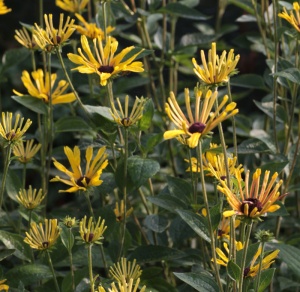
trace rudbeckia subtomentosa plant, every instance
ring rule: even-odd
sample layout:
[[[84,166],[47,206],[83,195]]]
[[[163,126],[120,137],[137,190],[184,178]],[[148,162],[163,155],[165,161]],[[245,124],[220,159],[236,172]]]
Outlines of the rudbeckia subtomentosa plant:
[[[107,227],[106,225],[105,227],[105,220],[99,217],[96,223],[93,218],[94,217],[90,217],[87,222],[87,216],[83,216],[85,217],[80,221],[79,226],[79,230],[80,236],[83,242],[89,244],[101,244],[101,240],[103,239],[103,236],[102,236],[105,231]]]
[[[290,23],[299,33],[300,31],[300,4],[296,2],[293,2],[293,9],[288,12],[284,6],[283,8],[283,12],[279,13],[278,16],[284,19]]]
[[[269,182],[270,171],[266,171],[261,182],[261,169],[258,169],[254,172],[251,184],[249,182],[250,170],[247,171],[245,177],[245,182],[241,176],[241,172],[238,170],[235,171],[235,175],[237,183],[237,187],[234,189],[230,189],[224,181],[220,181],[220,185],[216,188],[225,195],[228,202],[232,209],[224,212],[223,215],[227,217],[234,215],[238,215],[240,216],[254,219],[262,216],[269,212],[274,212],[281,207],[275,202],[284,196],[280,196],[280,192],[278,191],[283,181],[281,180],[276,183],[278,172],[274,173]]]
[[[4,279],[0,281],[0,291],[6,290],[4,291],[9,291],[9,286],[7,284],[3,284],[6,282],[6,279]]]
[[[201,56],[202,66],[198,65],[198,64],[195,58],[191,59],[194,66],[194,72],[202,82],[206,85],[214,85],[218,86],[228,82],[230,77],[231,76],[237,73],[236,66],[239,60],[240,56],[238,55],[234,56],[234,50],[232,49],[229,51],[228,56],[225,50],[220,57],[216,51],[216,43],[212,43],[212,46],[208,53],[208,59],[206,60],[205,54],[203,50],[201,50]]]
[[[24,206],[27,210],[32,210],[38,207],[44,199],[45,198],[45,194],[44,194],[42,189],[39,189],[37,192],[37,189],[32,189],[32,188],[31,184],[28,189],[21,189],[16,197],[20,204]]]
[[[64,24],[64,13],[60,14],[60,19],[58,28],[54,28],[53,23],[53,15],[51,14],[47,15],[47,14],[44,15],[45,25],[45,29],[42,28],[35,23],[34,38],[38,46],[43,50],[50,52],[54,49],[61,46],[68,40],[75,30],[74,23],[76,21],[68,16],[66,21]]]
[[[117,50],[118,46],[118,42],[114,40],[109,36],[106,41],[106,45],[103,45],[103,41],[101,37],[93,38],[93,53],[89,44],[86,36],[82,34],[81,39],[81,43],[84,54],[81,49],[82,48],[78,48],[79,55],[71,53],[68,54],[68,58],[74,63],[80,65],[72,70],[77,70],[81,73],[88,74],[97,74],[100,78],[100,85],[105,86],[110,78],[115,77],[119,75],[123,72],[144,72],[143,63],[139,61],[134,61],[139,54],[144,50],[142,49],[128,58],[129,53],[136,47],[132,46],[123,49],[119,54],[115,54]]]
[[[36,154],[40,149],[41,148],[41,144],[40,143],[34,144],[34,140],[32,139],[30,140],[22,141],[22,143],[19,143],[14,146],[13,150],[13,154],[17,157],[19,162],[25,164],[29,163]],[[26,146],[23,145],[26,144]]]
[[[103,170],[108,165],[107,154],[105,153],[106,147],[103,147],[98,150],[95,157],[93,159],[93,147],[89,146],[86,150],[86,165],[84,174],[81,168],[81,155],[79,147],[75,146],[73,150],[67,146],[64,147],[64,151],[69,161],[71,167],[71,171],[67,169],[64,165],[60,163],[55,159],[53,158],[55,167],[60,171],[64,173],[68,178],[61,178],[59,175],[49,181],[54,182],[61,182],[72,187],[66,190],[61,190],[58,192],[76,192],[80,190],[87,191],[88,188],[98,186],[103,182],[100,178]]]
[[[82,35],[84,35],[91,39],[98,38],[96,37],[101,37],[101,39],[105,39],[105,35],[104,31],[100,28],[98,27],[96,23],[90,23],[85,20],[80,14],[76,13],[75,15],[77,18],[82,24],[83,25],[75,25],[77,32],[78,32]],[[115,28],[111,26],[108,26],[106,29],[106,33],[107,35],[111,33],[111,32],[115,30]],[[112,40],[115,40],[113,37]]]
[[[168,139],[177,138],[182,143],[187,144],[190,148],[194,148],[198,145],[200,138],[205,136],[211,132],[217,125],[232,116],[238,113],[238,109],[236,109],[236,103],[232,102],[227,105],[226,104],[228,100],[228,96],[226,95],[216,110],[212,111],[214,105],[217,98],[218,92],[209,90],[205,93],[200,90],[195,90],[195,102],[192,103],[188,89],[186,87],[185,92],[185,101],[187,114],[186,116],[179,105],[173,92],[172,91],[165,106],[165,110],[170,119],[175,125],[175,129],[166,131],[164,134],[164,139]],[[194,109],[191,107],[194,103]]]
[[[108,288],[108,292],[135,292],[139,291],[140,292],[145,292],[146,290],[146,286],[144,285],[140,290],[139,287],[140,279],[139,277],[135,283],[134,284],[134,280],[132,278],[128,280],[126,280],[124,276],[121,278],[123,279],[118,282],[117,281],[117,286],[114,282],[111,284],[111,288]],[[104,290],[99,290],[99,292],[101,292]]]
[[[32,32],[29,35],[28,29],[24,27],[21,27],[23,28],[19,30],[15,30],[15,35],[14,37],[20,44],[28,49],[33,50],[38,48],[38,47],[34,39]]]
[[[45,75],[43,69],[38,69],[37,71],[33,71],[30,78],[29,72],[23,70],[21,79],[25,87],[28,91],[28,94],[34,97],[41,99],[46,103],[49,103],[50,94],[51,92],[51,96],[52,104],[68,103],[73,102],[76,98],[74,93],[65,93],[70,84],[67,81],[63,80],[56,82],[57,78],[57,73],[50,74],[47,71]],[[19,96],[23,96],[23,94],[13,90],[14,93]]]
[[[120,222],[122,221],[126,218],[130,216],[130,215],[133,211],[133,207],[132,207],[128,210],[126,210],[126,215],[125,212],[125,205],[124,200],[119,201],[121,202],[116,202],[115,206],[114,211],[116,218],[117,221]]]
[[[73,13],[79,13],[83,11],[83,10],[87,5],[89,1],[90,0],[56,0],[55,4],[60,8],[63,10]]]
[[[8,13],[12,11],[12,9],[5,6],[4,0],[0,0],[0,15],[2,15]]]

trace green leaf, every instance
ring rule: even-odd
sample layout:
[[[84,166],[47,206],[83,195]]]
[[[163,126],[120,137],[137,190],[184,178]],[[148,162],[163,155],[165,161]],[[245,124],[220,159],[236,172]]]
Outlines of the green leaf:
[[[238,144],[238,153],[241,154],[249,154],[264,153],[269,152],[269,149],[264,142],[260,141],[256,139],[246,139],[248,140],[244,140],[239,146]]]
[[[68,273],[63,279],[61,287],[61,291],[68,292],[73,292],[74,290],[72,287],[72,280],[71,273]],[[85,268],[77,270],[74,271],[75,286],[76,285],[78,285],[81,279],[82,279],[88,276],[88,267],[85,267]],[[78,291],[77,288],[76,291]]]
[[[194,273],[190,272],[192,273],[174,273],[175,276],[195,289],[200,292],[215,292],[219,291],[218,285],[217,284],[213,278],[207,275],[203,274]]]
[[[278,277],[277,279],[280,285],[280,287],[281,291],[282,291],[289,288],[294,287],[300,287],[300,283],[298,282],[296,282],[284,277]]]
[[[272,280],[276,269],[275,268],[271,268],[266,270],[265,270],[261,272],[261,275],[258,288],[258,292],[263,292],[270,284]]]
[[[168,3],[167,5],[159,9],[157,12],[164,13],[165,13],[188,19],[202,20],[206,20],[210,18],[206,16],[195,9],[189,7],[180,3]]]
[[[144,106],[143,115],[141,119],[139,121],[138,126],[141,131],[144,131],[149,129],[152,123],[152,119],[154,114],[154,105],[152,99],[148,99],[145,104]]]
[[[229,4],[233,4],[249,13],[253,15],[254,15],[254,11],[253,6],[251,0],[229,0],[228,2]]]
[[[63,244],[69,252],[71,250],[74,244],[74,236],[70,228],[66,227],[65,225],[61,225],[61,232],[60,234],[61,240]]]
[[[300,70],[297,68],[289,68],[282,71],[278,72],[274,74],[274,77],[280,77],[285,78],[294,83],[299,84],[300,84]]]
[[[263,102],[259,102],[254,100],[255,105],[266,114],[273,119],[273,112],[274,114],[273,107],[273,102],[271,101]],[[276,121],[282,123],[287,122],[287,118],[286,113],[284,109],[281,105],[276,104]]]
[[[141,140],[141,141],[143,152],[147,152],[145,153],[151,152],[153,151],[155,146],[158,145],[162,140],[163,142],[163,134],[162,132],[158,134],[155,134],[151,133],[146,135],[142,135]]]
[[[268,149],[274,154],[276,153],[276,147],[274,141],[274,140],[268,133],[261,129],[254,129],[250,131],[250,136],[254,137],[254,138],[258,139],[267,145]]]
[[[7,272],[5,276],[9,282],[15,282],[16,284],[20,282],[21,281],[24,285],[28,285],[38,283],[38,282],[43,280],[44,281],[52,278],[53,277],[50,269],[48,266],[35,263],[36,264],[30,264],[19,266],[17,266],[11,269]]]
[[[199,215],[196,214],[190,211],[184,210],[176,210],[176,211],[185,222],[202,238],[208,242],[210,243],[211,241],[206,220]]]
[[[21,236],[21,235],[10,233],[6,231],[0,230],[0,241],[9,249],[15,249],[14,255],[22,260],[31,260],[32,251],[28,244],[27,245],[24,241],[24,237]]]
[[[289,162],[287,159],[284,161],[276,161],[276,156],[272,159],[274,159],[274,162],[267,163],[263,164],[260,168],[261,168],[263,174],[266,170],[269,170],[271,174],[275,173],[276,172],[280,173]]]
[[[130,254],[129,259],[130,260],[136,259],[138,263],[151,262],[155,261],[153,262],[164,260],[171,260],[179,258],[185,255],[182,251],[164,246],[155,245],[149,245],[147,246],[140,246],[138,247]]]
[[[22,187],[22,184],[19,176],[14,171],[10,170],[11,171],[8,171],[6,182],[6,190],[8,195],[13,201],[18,202],[18,201],[16,198],[19,192]]]
[[[27,108],[35,112],[35,113],[42,114],[46,115],[48,111],[48,107],[47,106],[41,99],[28,95],[24,95],[22,96],[12,96],[11,95],[12,99],[21,104]]]
[[[30,56],[31,51],[23,47],[22,48],[12,49],[6,51],[2,58],[3,67],[2,68],[3,71],[21,62]],[[2,73],[1,71],[0,75]]]
[[[212,225],[213,230],[216,230],[218,227],[220,223],[221,219],[222,215],[221,217],[222,212],[220,210],[220,203],[216,205],[209,209],[210,213]]]
[[[228,276],[234,281],[238,282],[241,276],[241,270],[239,266],[232,261],[230,260],[227,265],[227,268],[226,266]]]
[[[165,231],[169,224],[169,220],[165,217],[161,215],[154,214],[152,215],[147,215],[144,221],[144,225],[151,230],[158,233],[161,233]]]
[[[15,252],[15,249],[3,249],[5,250],[1,250],[0,253],[0,261],[4,260],[5,258],[11,255]]]
[[[236,76],[231,78],[230,80],[230,84],[234,86],[245,88],[258,89],[269,91],[264,82],[264,80],[260,75],[252,74],[244,74],[242,75]]]
[[[56,121],[54,125],[55,129],[55,132],[59,133],[62,132],[72,132],[79,131],[85,132],[89,131],[90,127],[81,117],[75,116],[70,116],[68,117],[63,117]]]
[[[187,208],[187,205],[183,204],[181,200],[180,200],[175,197],[171,196],[168,194],[160,195],[153,197],[148,196],[147,199],[149,201],[155,205],[156,205],[169,211],[170,212],[174,213],[176,209]]]
[[[280,207],[281,208],[275,211],[276,212],[268,213],[268,215],[266,216],[270,217],[285,216],[290,216],[290,215],[285,206],[281,201],[277,201],[273,204],[279,205]]]
[[[250,263],[253,259],[253,258],[257,251],[259,247],[260,243],[258,242],[259,243],[252,244],[248,246],[246,258],[246,267],[250,265]],[[236,256],[236,262],[238,266],[241,266],[243,251],[244,253],[244,249],[237,251]]]
[[[189,46],[196,46],[200,45],[209,44],[217,39],[215,35],[208,35],[201,33],[197,32],[199,33],[191,33],[183,35],[180,41],[180,49],[181,47],[183,48]]]
[[[150,159],[144,159],[137,156],[130,156],[128,160],[128,174],[133,182],[135,187],[137,188],[144,184],[147,180],[153,176],[160,170],[160,166],[158,162],[154,160]]]
[[[167,177],[168,189],[171,195],[177,198],[186,204],[189,204],[192,192],[192,187],[190,183],[183,179],[170,176]]]

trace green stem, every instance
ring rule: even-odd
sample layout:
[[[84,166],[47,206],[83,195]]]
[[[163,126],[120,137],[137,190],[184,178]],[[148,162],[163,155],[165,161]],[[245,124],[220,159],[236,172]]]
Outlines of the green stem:
[[[93,218],[95,220],[94,214],[90,198],[89,192],[87,190],[85,193],[85,196],[87,200],[88,206],[90,213],[90,214]]]
[[[53,276],[54,284],[55,282],[55,287],[57,292],[60,292],[59,286],[57,280],[53,266],[49,251],[48,250],[46,251],[47,253],[49,265]]]
[[[23,165],[22,176],[22,188],[25,189],[26,181],[26,170],[27,166],[25,162]]]
[[[265,242],[262,242],[261,245],[262,246],[262,250],[260,256],[259,264],[259,268],[256,281],[256,286],[255,291],[257,292],[259,288],[259,284],[261,276],[262,267],[263,257],[264,252]]]
[[[73,240],[72,236],[73,236],[72,232],[72,228],[68,228],[69,230],[69,243],[68,250],[70,262],[70,269],[72,285],[72,290],[75,291],[75,285],[74,274],[73,263],[72,248],[70,244]]]
[[[195,175],[194,174],[192,168],[192,159],[191,150],[190,147],[188,152],[189,158],[189,164],[190,168],[191,180],[193,188],[193,196],[192,200],[196,207],[197,203],[197,185],[198,181],[197,177],[199,176]],[[196,172],[197,173],[198,171],[198,161],[197,159]]]
[[[100,250],[103,263],[106,275],[108,275],[108,267],[104,251],[103,245],[101,243],[100,246]]]
[[[92,246],[94,245],[90,244],[88,246],[88,262],[89,274],[90,282],[91,292],[95,292],[94,287],[93,269],[92,262]]]
[[[244,245],[243,250],[242,260],[241,265],[241,272],[239,284],[239,292],[243,292],[243,288],[244,272],[246,264],[246,260],[247,252],[250,240],[251,231],[252,231],[253,222],[251,219],[251,223],[248,225],[247,226],[246,236]]]
[[[5,189],[6,182],[8,170],[9,168],[10,161],[12,149],[12,145],[10,143],[7,147],[6,152],[4,164],[3,174],[2,179],[1,189],[0,198],[0,210],[2,210],[2,206]]]
[[[209,230],[211,242],[211,248],[215,273],[215,277],[217,281],[219,288],[219,292],[223,292],[223,289],[220,277],[218,264],[217,263],[216,250],[215,237],[211,219],[207,194],[206,189],[204,174],[203,164],[202,153],[202,141],[200,140],[198,145],[199,155],[198,153],[198,158],[200,162],[200,172],[202,188],[203,198],[205,206],[207,213],[208,228]]]

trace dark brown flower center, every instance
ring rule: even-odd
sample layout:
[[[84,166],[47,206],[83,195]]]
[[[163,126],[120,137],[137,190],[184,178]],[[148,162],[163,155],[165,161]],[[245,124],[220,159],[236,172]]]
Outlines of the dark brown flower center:
[[[79,178],[76,182],[77,185],[81,187],[86,187],[90,181],[90,178],[86,177],[87,176],[83,176]],[[83,182],[85,178],[86,186]]]
[[[122,124],[126,127],[127,127],[130,121],[130,120],[127,116],[125,119],[124,117],[121,121]]]
[[[58,42],[58,45],[61,41],[61,38],[58,34],[56,37],[57,44]]]
[[[220,237],[224,234],[226,233],[222,230],[220,229],[218,229],[217,233],[219,237],[220,235]]]
[[[114,71],[114,67],[112,66],[107,65],[103,65],[99,67],[98,70],[100,73],[112,73]]]
[[[48,248],[49,244],[49,243],[50,242],[46,241],[42,243],[42,245],[44,248]]]
[[[250,215],[254,208],[257,208],[257,210],[259,213],[262,209],[262,204],[258,199],[254,198],[248,198],[242,202],[241,209],[240,211],[244,213],[245,213],[245,205],[248,205],[248,215]]]
[[[250,272],[250,268],[248,266],[246,269],[245,267],[243,274],[244,278],[247,277],[248,273]]]
[[[195,122],[197,123],[193,123],[189,128],[188,131],[193,134],[194,133],[202,133],[206,126],[205,124],[199,122]]]
[[[226,176],[224,175],[225,176],[220,176],[220,179],[224,181],[226,180]]]
[[[13,139],[15,136],[16,135],[14,131],[12,131],[7,133],[6,134],[6,138],[10,140],[14,140]]]
[[[87,238],[87,234],[85,234],[85,238],[86,242],[92,242],[94,237],[94,234],[93,233],[89,233]]]

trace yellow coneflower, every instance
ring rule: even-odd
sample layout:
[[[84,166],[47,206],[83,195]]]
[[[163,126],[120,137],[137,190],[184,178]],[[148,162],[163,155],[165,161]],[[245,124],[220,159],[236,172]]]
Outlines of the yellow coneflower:
[[[0,281],[0,291],[6,290],[4,291],[9,291],[9,286],[7,284],[3,284],[6,282],[6,279],[4,279]]]
[[[165,106],[165,110],[170,119],[175,125],[175,129],[166,131],[164,134],[164,139],[178,138],[180,142],[185,141],[190,148],[195,148],[198,144],[200,138],[208,134],[220,123],[232,116],[238,113],[238,109],[235,109],[236,103],[232,102],[227,105],[228,97],[226,94],[215,112],[211,112],[219,92],[208,90],[205,94],[200,90],[195,90],[195,103],[194,114],[193,116],[189,92],[187,88],[185,90],[185,101],[187,113],[187,117],[183,112],[179,105],[173,92],[172,91]]]
[[[117,97],[117,101],[119,112],[115,107],[113,103],[111,106],[112,107],[110,111],[113,118],[118,125],[125,127],[129,127],[134,125],[141,119],[143,115],[143,111],[146,100],[142,97],[140,100],[137,96],[136,98],[130,114],[129,113],[129,97],[128,94],[125,98],[125,104],[124,108],[123,108],[119,99]]]
[[[53,23],[53,14],[48,14],[50,15],[45,14],[44,17],[46,28],[44,29],[38,26],[35,22],[34,38],[38,46],[43,50],[50,52],[55,48],[61,46],[68,40],[75,30],[74,23],[76,21],[68,16],[66,21],[64,24],[64,14],[60,14],[60,19],[58,29],[54,28]]]
[[[81,42],[82,48],[85,53],[85,55],[79,47],[78,49],[79,55],[70,53],[68,54],[68,58],[74,63],[80,65],[72,70],[77,70],[81,73],[88,74],[97,74],[100,78],[100,85],[105,86],[110,78],[118,76],[121,72],[144,72],[143,63],[139,61],[134,61],[139,54],[144,50],[142,49],[137,53],[128,58],[128,54],[135,48],[134,46],[128,47],[124,49],[118,54],[115,55],[118,45],[118,41],[114,40],[109,36],[104,47],[103,46],[103,41],[101,37],[93,39],[94,50],[92,51],[90,47],[86,36],[82,34],[81,38]]]
[[[12,10],[11,8],[7,8],[4,3],[4,0],[0,0],[0,15],[1,15],[11,12]]]
[[[217,187],[219,191],[226,195],[227,200],[232,209],[223,213],[225,217],[236,215],[252,218],[258,218],[269,212],[274,212],[280,208],[280,206],[274,203],[283,197],[278,191],[282,183],[282,180],[276,183],[276,180],[278,176],[277,172],[273,174],[269,182],[270,171],[266,171],[261,185],[260,179],[261,173],[261,169],[257,169],[254,173],[251,185],[249,187],[249,179],[250,171],[246,171],[245,181],[241,178],[241,174],[239,170],[236,170],[235,175],[237,183],[237,188],[230,189],[224,181],[220,180],[221,186]]]
[[[88,222],[87,223],[87,218],[85,215],[84,218],[80,221],[79,226],[79,231],[81,238],[85,243],[90,244],[101,244],[101,240],[103,239],[103,236],[102,236],[105,231],[107,227],[106,225],[105,227],[105,219],[101,220],[100,216],[97,222],[94,222],[93,216],[89,218]]]
[[[26,209],[31,210],[32,210],[38,207],[44,199],[46,195],[41,188],[38,192],[37,189],[32,189],[32,187],[30,184],[29,189],[21,189],[16,197],[20,204],[24,206]]]
[[[132,278],[127,281],[126,280],[124,276],[123,276],[121,281],[117,282],[117,285],[114,283],[111,284],[111,288],[108,288],[108,291],[111,292],[135,292],[139,291],[140,292],[145,292],[146,290],[146,286],[144,285],[140,290],[139,288],[140,278],[137,279],[135,283],[134,284],[134,280]],[[99,292],[101,292],[104,290],[99,290]]]
[[[212,46],[208,53],[208,60],[206,61],[205,53],[201,49],[201,55],[202,67],[198,65],[198,64],[195,58],[191,59],[194,66],[194,72],[203,83],[207,85],[221,85],[228,82],[231,75],[236,74],[237,70],[236,71],[236,66],[239,60],[240,56],[234,56],[234,51],[232,48],[229,52],[227,58],[226,56],[228,52],[224,51],[220,57],[216,52],[216,43],[212,43]]]
[[[25,87],[28,91],[28,94],[34,97],[41,99],[46,103],[49,103],[50,94],[51,92],[51,96],[52,104],[56,104],[67,103],[73,102],[76,98],[74,93],[65,93],[69,86],[69,84],[67,81],[63,80],[56,82],[57,78],[57,74],[53,73],[51,74],[47,72],[44,75],[44,71],[42,69],[38,69],[38,70],[31,72],[31,78],[29,72],[23,70],[21,79]],[[14,93],[19,96],[23,96],[23,94],[13,90]]]
[[[85,173],[82,172],[81,167],[81,156],[79,147],[75,146],[73,152],[72,149],[66,146],[64,147],[64,151],[69,161],[72,171],[69,170],[63,165],[53,158],[55,167],[60,171],[67,175],[68,179],[57,176],[49,181],[54,182],[61,182],[68,185],[72,187],[66,190],[61,190],[58,192],[75,192],[79,190],[86,191],[88,188],[101,185],[103,181],[99,179],[104,168],[105,169],[108,164],[107,155],[105,152],[106,148],[104,147],[99,149],[96,155],[93,160],[93,147],[89,146],[86,150],[86,168]]]
[[[76,30],[82,35],[84,35],[89,38],[92,39],[99,37],[104,40],[105,39],[105,35],[104,31],[100,28],[98,27],[96,23],[90,23],[85,20],[81,15],[76,13],[75,15],[77,18],[82,24],[83,25],[75,25]],[[115,30],[115,28],[111,26],[108,26],[106,29],[106,33],[107,35],[111,33],[111,32]],[[112,38],[113,41],[116,41],[114,40],[116,39]]]
[[[217,231],[217,237],[220,239],[229,239],[230,227],[230,218],[226,217],[223,216],[221,222],[219,224]],[[234,223],[234,228],[237,228],[240,224],[241,221],[239,220],[235,220]]]
[[[22,119],[19,113],[13,117],[13,113],[9,112],[2,112],[2,117],[0,125],[0,135],[4,141],[4,143],[13,144],[19,143],[26,132],[32,123],[31,119],[27,119],[24,125],[24,120],[23,116]]]
[[[284,19],[290,23],[299,33],[300,31],[300,4],[296,2],[294,2],[293,5],[293,10],[289,11],[289,14],[287,11],[285,7],[283,7],[283,12],[279,13],[278,16]]]
[[[26,233],[26,237],[24,240],[31,248],[41,250],[47,250],[51,248],[56,242],[59,236],[60,232],[60,228],[58,227],[58,223],[57,219],[46,219],[44,220],[45,224],[45,228],[42,223],[37,224],[34,222],[31,223],[30,231]]]
[[[136,282],[139,277],[141,276],[142,272],[139,265],[135,263],[137,262],[134,258],[133,262],[127,261],[127,259],[122,257],[118,263],[113,265],[109,270],[110,275],[118,282],[122,282],[123,276],[127,282],[128,281],[133,278],[133,282]]]
[[[56,6],[57,6],[63,10],[73,13],[79,13],[83,11],[83,10],[87,5],[89,1],[90,0],[56,0]]]
[[[217,246],[216,251],[216,252],[219,257],[216,261],[218,264],[223,266],[227,267],[227,265],[229,261],[229,250],[228,245],[225,241],[223,244],[224,252],[219,248]],[[243,249],[243,244],[240,242],[235,241],[236,249],[238,251]],[[213,262],[213,259],[212,260]]]
[[[19,162],[25,164],[29,163],[39,150],[41,147],[41,143],[35,144],[33,139],[30,140],[22,141],[22,143],[19,143],[14,146],[13,150],[13,154],[17,157]],[[23,145],[26,144],[26,146]]]
[[[14,37],[20,44],[28,49],[33,50],[38,48],[38,47],[34,39],[32,32],[31,31],[31,35],[29,34],[28,29],[25,28],[25,27],[21,27],[23,28],[19,30],[15,30],[15,35]]]
[[[114,211],[116,218],[117,221],[122,221],[126,218],[130,216],[130,215],[133,211],[133,207],[126,211],[126,215],[125,212],[125,207],[124,200],[122,200],[118,203],[119,202],[116,202]]]
[[[76,217],[73,217],[67,216],[63,219],[63,223],[66,227],[71,228],[76,226],[77,224],[77,222]]]

